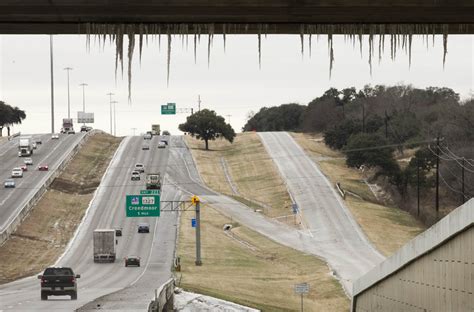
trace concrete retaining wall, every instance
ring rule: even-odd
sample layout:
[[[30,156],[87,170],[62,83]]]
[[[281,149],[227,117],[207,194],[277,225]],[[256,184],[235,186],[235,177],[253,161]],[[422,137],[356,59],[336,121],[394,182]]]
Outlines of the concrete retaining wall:
[[[436,224],[404,246],[396,253],[354,283],[352,310],[357,311],[474,311],[474,198],[455,210]]]
[[[78,143],[71,151],[66,157],[64,157],[56,169],[50,172],[50,174],[48,178],[45,182],[27,202],[19,209],[17,214],[10,222],[7,226],[0,234],[0,246],[4,243],[17,228],[44,194],[55,178],[59,176],[60,174],[71,160],[77,153],[82,145],[86,142],[90,135],[92,135],[97,132],[93,131],[87,133]]]
[[[153,312],[174,311],[174,279],[170,279],[159,288],[155,290],[155,297],[149,305],[148,312]]]

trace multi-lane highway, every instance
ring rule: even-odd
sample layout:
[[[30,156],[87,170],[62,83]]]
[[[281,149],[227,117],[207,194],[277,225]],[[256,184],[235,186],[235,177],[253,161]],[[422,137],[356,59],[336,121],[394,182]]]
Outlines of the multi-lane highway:
[[[33,140],[38,138],[42,140],[42,144],[39,144],[31,157],[33,161],[33,165],[28,167],[28,171],[24,172],[23,178],[15,178],[16,187],[7,189],[2,186],[5,179],[11,177],[11,170],[24,164],[25,157],[18,157],[18,152],[19,136],[9,141],[3,142],[0,146],[0,182],[2,183],[0,189],[0,231],[1,233],[17,214],[19,209],[29,200],[30,200],[57,167],[61,164],[63,160],[85,135],[82,132],[74,135],[60,135],[59,139],[51,139],[51,134],[33,135]],[[36,170],[39,164],[48,164],[50,171],[48,172]]]
[[[144,181],[130,181],[130,175],[135,163],[144,163],[146,172],[166,172],[170,149],[174,149],[172,143],[166,149],[157,149],[158,137],[151,141],[149,151],[142,151],[143,137],[129,137],[124,139],[108,169],[91,203],[83,223],[67,251],[56,265],[72,267],[77,274],[81,274],[78,284],[78,301],[72,301],[67,297],[52,297],[47,301],[40,301],[39,281],[33,277],[0,286],[0,310],[22,310],[69,311],[79,308],[97,298],[126,288],[133,293],[134,300],[117,303],[125,311],[144,310],[152,297],[154,289],[169,278],[175,243],[177,212],[162,213],[161,218],[125,218],[125,194],[138,194],[144,187]],[[94,263],[92,253],[92,231],[97,228],[112,228],[123,227],[123,237],[118,237],[117,254],[118,260],[114,263]],[[169,185],[163,185],[162,200],[176,200],[181,198],[181,193]],[[122,259],[128,255],[137,255],[141,257],[142,267],[125,267]],[[144,221],[150,224],[151,232],[147,234],[137,234],[137,224]]]

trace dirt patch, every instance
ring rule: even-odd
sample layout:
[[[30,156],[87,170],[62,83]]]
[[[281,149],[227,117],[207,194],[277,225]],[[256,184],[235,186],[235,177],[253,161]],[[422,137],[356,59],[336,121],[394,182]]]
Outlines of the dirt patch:
[[[349,311],[350,303],[338,281],[332,276],[326,264],[317,258],[278,244],[255,232],[243,226],[235,225],[231,231],[223,231],[223,225],[232,221],[208,205],[203,205],[201,211],[202,225],[201,232],[202,256],[203,266],[194,266],[195,254],[195,229],[189,226],[193,213],[185,213],[181,214],[178,253],[181,258],[182,271],[176,273],[180,286],[191,291],[211,296],[267,311],[299,311],[300,305],[300,297],[294,293],[294,284],[305,282],[310,283],[310,293],[304,297],[305,311]]]
[[[227,195],[233,196],[240,201],[247,201],[252,208],[262,209],[265,214],[273,218],[291,214],[291,201],[285,185],[279,174],[278,170],[268,155],[258,135],[254,132],[238,134],[233,144],[223,140],[217,140],[210,143],[211,151],[205,151],[203,142],[187,136],[186,139],[205,183],[214,190]]]
[[[332,184],[339,182],[344,190],[348,191],[357,195],[358,197],[347,195],[345,202],[347,206],[369,239],[377,248],[381,252],[386,256],[390,256],[403,245],[426,229],[424,225],[407,212],[395,207],[390,203],[393,201],[385,196],[376,196],[369,186],[366,182],[362,171],[346,167],[345,160],[341,154],[335,151],[328,152],[328,148],[322,140],[312,140],[319,135],[297,134],[291,134],[295,139],[312,158],[318,165],[324,174],[328,177]],[[407,155],[413,151],[407,151]]]
[[[91,136],[48,190],[13,235],[0,248],[0,284],[5,283],[40,272],[46,267],[54,263],[68,243],[82,219],[95,190],[92,185],[97,186],[121,140],[103,133],[99,133]]]

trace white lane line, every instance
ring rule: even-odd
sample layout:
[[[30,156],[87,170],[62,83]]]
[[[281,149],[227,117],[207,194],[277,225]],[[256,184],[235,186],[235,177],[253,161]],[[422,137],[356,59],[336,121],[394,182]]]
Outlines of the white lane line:
[[[129,286],[132,286],[141,279],[141,278],[146,272],[150,263],[151,256],[153,249],[153,248],[155,245],[156,234],[156,230],[158,222],[156,219],[153,234],[153,236],[154,234],[151,246],[149,250],[149,253],[146,265],[144,269],[141,273]]]

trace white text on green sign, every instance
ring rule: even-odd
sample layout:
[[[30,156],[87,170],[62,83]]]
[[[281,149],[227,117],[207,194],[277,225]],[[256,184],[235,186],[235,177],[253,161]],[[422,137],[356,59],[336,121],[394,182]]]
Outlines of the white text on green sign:
[[[126,195],[126,217],[160,217],[160,195]]]

